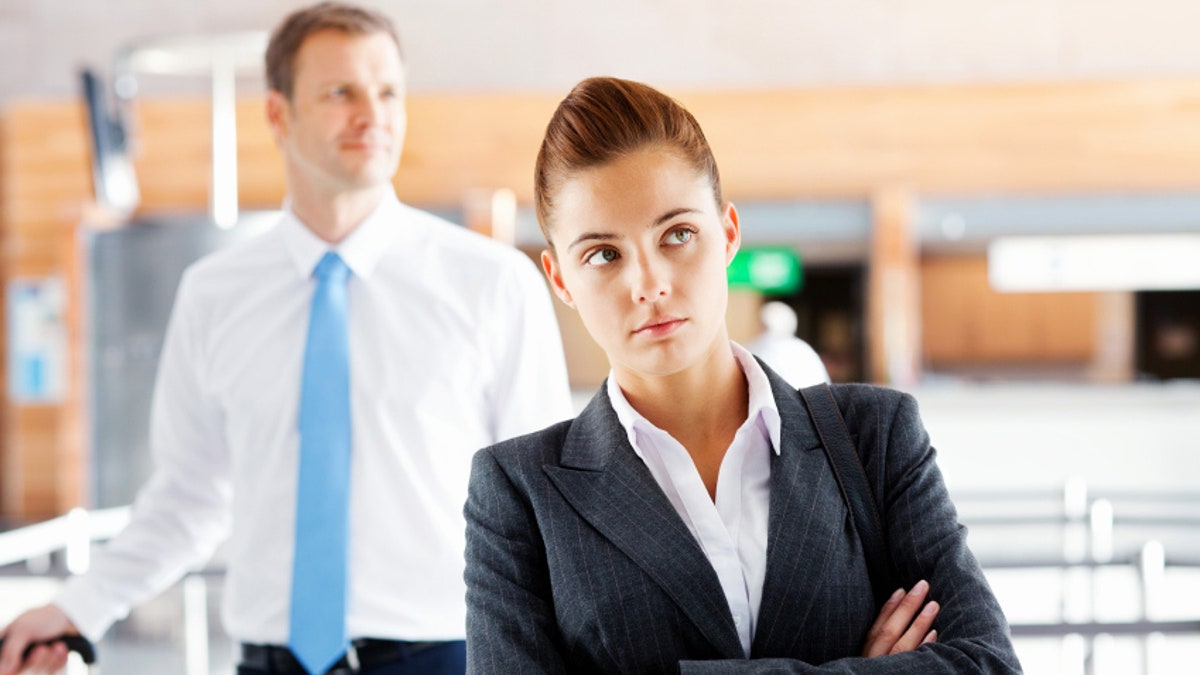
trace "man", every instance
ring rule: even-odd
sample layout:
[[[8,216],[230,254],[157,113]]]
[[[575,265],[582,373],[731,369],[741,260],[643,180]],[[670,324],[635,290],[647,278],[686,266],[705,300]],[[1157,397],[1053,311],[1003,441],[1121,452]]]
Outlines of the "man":
[[[798,319],[795,310],[781,301],[771,301],[764,304],[759,313],[765,331],[745,345],[748,350],[763,360],[792,386],[798,389],[822,383],[830,383],[830,377],[820,357],[809,344],[795,335]]]
[[[405,82],[398,41],[389,20],[374,11],[325,2],[287,17],[271,38],[267,54],[267,117],[285,160],[288,197],[284,216],[276,229],[196,263],[181,282],[159,369],[150,433],[157,471],[138,497],[130,526],[95,561],[90,573],[70,581],[53,604],[25,612],[7,628],[0,673],[60,668],[67,656],[61,643],[37,647],[22,666],[20,654],[29,643],[76,631],[94,640],[138,602],[166,588],[230,538],[224,621],[230,634],[243,645],[239,675],[276,672],[461,673],[464,668],[463,505],[471,456],[477,448],[555,422],[571,413],[560,339],[544,284],[525,256],[397,202],[391,184],[405,132]]]

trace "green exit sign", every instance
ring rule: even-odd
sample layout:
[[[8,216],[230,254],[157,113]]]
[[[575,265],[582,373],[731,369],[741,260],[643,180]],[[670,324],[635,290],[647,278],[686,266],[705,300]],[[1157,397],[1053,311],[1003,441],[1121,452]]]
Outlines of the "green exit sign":
[[[737,254],[727,269],[730,288],[739,289],[750,289],[769,294],[789,294],[797,292],[802,287],[802,264],[799,256],[794,249],[783,247],[743,247]]]

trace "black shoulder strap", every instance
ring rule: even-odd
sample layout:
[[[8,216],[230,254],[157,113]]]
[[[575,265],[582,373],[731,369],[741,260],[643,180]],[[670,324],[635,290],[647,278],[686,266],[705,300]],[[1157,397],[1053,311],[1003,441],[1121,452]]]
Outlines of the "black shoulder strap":
[[[879,508],[857,451],[829,386],[822,384],[798,390],[806,403],[845,502],[849,510],[864,551],[877,607],[882,605],[898,587],[895,581]]]

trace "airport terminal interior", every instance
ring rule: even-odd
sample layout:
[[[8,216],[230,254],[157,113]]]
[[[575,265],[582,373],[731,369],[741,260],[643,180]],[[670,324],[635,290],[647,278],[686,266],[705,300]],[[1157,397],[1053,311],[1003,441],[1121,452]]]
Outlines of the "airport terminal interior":
[[[738,206],[743,246],[729,269],[728,331],[742,345],[771,336],[772,317],[785,316],[782,341],[801,339],[814,349],[833,383],[879,383],[914,395],[969,542],[1005,611],[1023,668],[1032,675],[1169,675],[1196,671],[1200,648],[1200,48],[1192,33],[1200,12],[1189,0],[1074,2],[1069,0],[849,2],[754,0],[739,3],[618,0],[610,3],[483,2],[419,3],[373,0],[399,27],[407,70],[407,138],[394,184],[399,199],[523,251],[536,266],[544,244],[533,207],[533,163],[550,113],[575,81],[601,73],[647,82],[678,98],[703,126],[719,163],[725,195]],[[0,166],[0,269],[5,385],[0,401],[0,622],[49,599],[129,519],[129,506],[153,468],[147,432],[158,358],[180,275],[196,259],[273,225],[285,194],[281,160],[264,119],[263,53],[269,29],[299,2],[7,0],[0,10]],[[99,660],[90,670],[73,660],[68,673],[232,675],[237,653],[220,620],[224,551],[114,626],[97,646]],[[555,299],[575,410],[580,411],[609,373],[609,363],[574,311]]]

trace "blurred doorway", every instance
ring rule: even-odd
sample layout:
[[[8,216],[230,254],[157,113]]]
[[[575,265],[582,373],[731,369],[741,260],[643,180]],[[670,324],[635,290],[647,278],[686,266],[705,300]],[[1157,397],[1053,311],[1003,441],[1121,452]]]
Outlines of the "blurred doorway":
[[[1181,291],[1146,291],[1136,293],[1136,371],[1142,376],[1158,379],[1200,378],[1200,290]]]
[[[790,305],[796,312],[798,320],[797,336],[809,343],[820,355],[833,382],[852,382],[864,380],[865,368],[863,329],[864,325],[865,271],[862,265],[804,267],[802,289],[791,295],[771,295],[764,297],[764,301],[777,300]]]

